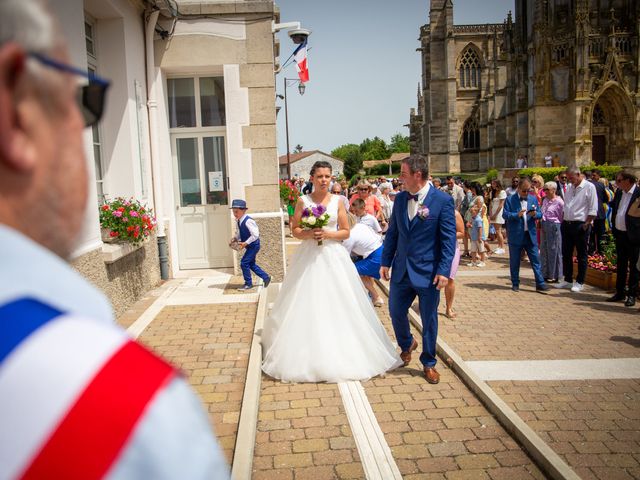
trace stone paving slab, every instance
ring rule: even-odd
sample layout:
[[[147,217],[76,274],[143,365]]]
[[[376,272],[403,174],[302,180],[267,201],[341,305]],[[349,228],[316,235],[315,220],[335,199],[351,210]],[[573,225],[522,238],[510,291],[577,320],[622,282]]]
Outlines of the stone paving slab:
[[[532,428],[585,480],[595,479],[604,480],[640,478],[640,380],[545,381],[530,382],[516,381],[488,382],[494,390]]]
[[[200,397],[209,414],[210,420],[227,459],[231,463],[236,437],[249,353],[256,313],[256,303],[232,303],[228,304],[166,306],[139,337],[140,341],[156,351],[182,370]]]

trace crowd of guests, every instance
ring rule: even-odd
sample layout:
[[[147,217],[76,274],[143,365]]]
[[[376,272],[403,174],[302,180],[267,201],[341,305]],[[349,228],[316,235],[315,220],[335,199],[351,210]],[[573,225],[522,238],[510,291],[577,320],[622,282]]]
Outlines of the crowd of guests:
[[[582,172],[577,168],[569,168],[547,183],[541,176],[524,177],[514,176],[506,189],[498,178],[485,185],[450,176],[430,179],[431,185],[451,195],[460,221],[458,236],[461,242],[459,256],[469,267],[484,268],[487,257],[504,255],[509,248],[512,291],[519,291],[519,271],[522,260],[529,262],[534,273],[537,291],[544,293],[550,289],[549,284],[578,293],[583,292],[589,256],[602,253],[610,242],[614,241],[617,260],[617,277],[616,292],[608,301],[614,302],[623,301],[627,307],[635,306],[639,280],[640,220],[640,187],[634,174],[620,171],[612,181],[607,180],[598,169]],[[395,196],[405,188],[399,179],[380,178],[368,180],[355,177],[351,183],[333,178],[330,191],[343,196],[345,207],[354,215],[355,223],[364,225],[381,238],[387,230]],[[456,317],[452,308],[456,284],[452,278],[449,295],[445,295],[448,316]],[[296,186],[303,194],[310,190],[310,183],[296,178]],[[382,302],[371,283],[365,283],[377,305]]]

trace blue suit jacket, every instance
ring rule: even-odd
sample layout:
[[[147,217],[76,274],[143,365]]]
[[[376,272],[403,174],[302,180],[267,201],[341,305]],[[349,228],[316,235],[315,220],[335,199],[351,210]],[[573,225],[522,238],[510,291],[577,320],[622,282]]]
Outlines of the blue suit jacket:
[[[456,248],[456,224],[453,197],[431,186],[422,204],[430,210],[428,216],[422,219],[417,216],[410,222],[407,214],[408,192],[402,192],[398,194],[394,203],[390,224],[385,238],[381,266],[392,267],[392,281],[400,281],[407,272],[411,283],[418,288],[426,288],[431,287],[435,274],[449,277]]]
[[[533,244],[537,245],[536,227],[535,220],[542,218],[542,213],[536,197],[530,193],[527,197],[527,212],[535,208],[536,212],[535,218],[526,214],[528,231],[524,232],[524,221],[517,215],[521,210],[521,200],[518,192],[508,197],[504,204],[503,217],[506,222],[506,226],[508,230],[508,243],[514,245],[518,246],[523,244],[525,239],[525,234],[528,234]]]

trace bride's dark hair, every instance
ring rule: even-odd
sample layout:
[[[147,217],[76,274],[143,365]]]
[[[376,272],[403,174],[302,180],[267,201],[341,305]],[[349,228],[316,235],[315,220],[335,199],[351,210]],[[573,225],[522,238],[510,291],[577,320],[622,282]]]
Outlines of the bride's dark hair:
[[[321,168],[327,168],[331,171],[332,171],[332,167],[330,163],[326,161],[316,161],[313,165],[311,169],[310,174],[312,176],[314,176],[316,169]]]

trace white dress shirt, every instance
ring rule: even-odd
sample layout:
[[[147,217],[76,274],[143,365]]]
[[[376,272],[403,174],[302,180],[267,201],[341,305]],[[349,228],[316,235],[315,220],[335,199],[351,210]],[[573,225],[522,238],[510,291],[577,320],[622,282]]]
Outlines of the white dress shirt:
[[[382,230],[378,221],[372,214],[366,214],[361,217],[357,217],[357,223],[360,224],[366,225],[374,232],[378,234],[381,233]]]
[[[598,200],[596,188],[593,184],[583,179],[577,188],[573,184],[569,184],[564,195],[564,221],[580,221],[585,222],[588,216],[597,217],[598,207]]]
[[[628,192],[622,191],[622,195],[617,212],[615,220],[615,228],[620,231],[627,231],[625,219],[627,211],[629,207],[630,202],[636,188],[635,183]]]
[[[528,230],[527,214],[528,200],[522,200],[521,198],[520,202],[521,206],[521,210],[525,210],[525,214],[522,217],[522,218],[524,222],[524,231],[527,232]]]
[[[349,238],[344,240],[342,244],[347,250],[350,253],[367,258],[372,253],[382,246],[382,240],[380,236],[373,232],[373,230],[364,224],[358,223],[351,229]]]
[[[259,237],[259,229],[256,222],[251,218],[249,218],[246,223],[246,227],[247,227],[250,233],[250,237],[244,242],[248,245],[256,241]],[[247,216],[247,214],[244,214],[237,222],[236,239],[241,242],[239,227]]]
[[[407,209],[408,217],[410,221],[414,218],[417,212],[418,205],[424,202],[425,197],[428,193],[431,183],[429,181],[425,186],[417,192],[418,196],[418,200],[408,199]]]

